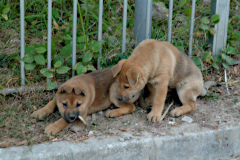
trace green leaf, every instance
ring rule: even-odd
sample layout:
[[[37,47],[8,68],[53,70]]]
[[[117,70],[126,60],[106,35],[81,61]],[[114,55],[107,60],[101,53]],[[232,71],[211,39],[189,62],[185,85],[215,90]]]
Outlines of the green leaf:
[[[202,54],[202,61],[207,61],[205,62],[211,63],[212,58],[211,53],[212,52],[206,52]]]
[[[74,69],[76,72],[77,68],[78,68],[84,65],[80,62],[79,62],[73,67],[73,71]]]
[[[78,43],[85,42],[85,39],[86,35],[84,35],[79,37],[78,36],[77,41]]]
[[[100,52],[94,52],[93,55],[94,58],[96,58],[100,56]]]
[[[44,47],[38,47],[37,49],[36,47],[36,52],[40,54],[43,53],[47,52],[46,51],[46,48]]]
[[[27,70],[31,70],[35,68],[36,67],[36,63],[25,63],[24,68]]]
[[[184,13],[189,17],[191,17],[191,7],[187,8],[189,9],[185,9]]]
[[[62,65],[62,61],[60,60],[58,61],[54,64],[54,68],[57,68],[61,66]]]
[[[208,30],[211,35],[214,35],[216,32],[215,28],[209,27],[209,29]]]
[[[47,82],[46,87],[47,85],[47,90],[51,90],[55,88],[56,88],[57,84],[54,82]]]
[[[227,64],[223,62],[222,64],[225,69],[228,69],[228,65]]]
[[[215,16],[214,14],[211,18],[211,22],[215,24],[217,24],[220,20],[219,16],[220,17],[217,13]]]
[[[208,30],[209,26],[204,24],[202,24],[198,27],[203,30]]]
[[[89,50],[83,54],[83,56],[82,61],[85,62],[89,62],[92,58],[92,54],[90,50]]]
[[[93,65],[88,65],[87,68],[87,70],[91,71],[95,71],[96,70]]]
[[[217,63],[215,62],[214,61],[212,65],[215,69],[219,69],[219,67]]]
[[[51,45],[51,54],[53,57],[56,53],[56,48],[55,41],[52,40]]]
[[[200,59],[201,58],[195,57],[192,59],[195,64],[197,65],[200,70],[202,70],[202,63]]]
[[[34,59],[36,63],[41,65],[45,65],[46,61],[45,57],[41,54],[38,54],[34,56]]]
[[[87,72],[87,67],[84,67],[81,72],[83,73],[83,74]]]
[[[33,45],[27,45],[25,48],[25,53],[28,54],[32,54],[32,56],[35,52],[35,49]]]
[[[178,7],[178,8],[182,8],[187,2],[187,0],[179,0]]]
[[[61,49],[60,53],[63,57],[67,57],[66,58],[70,56],[72,52],[72,42],[66,45]]]
[[[54,56],[53,59],[56,64],[57,61],[61,61],[63,65],[64,61],[64,59],[59,55],[56,56]]]
[[[222,59],[226,60],[228,56],[226,54],[222,54]]]
[[[8,20],[8,16],[5,14],[1,14],[2,17],[7,21]]]
[[[68,72],[71,68],[66,66],[62,66],[62,67],[57,68],[57,70],[56,70],[58,74],[64,74]]]
[[[56,70],[52,69],[44,68],[40,70],[41,73],[48,78],[52,78],[54,74],[54,71]]]
[[[232,47],[228,47],[226,52],[228,53],[226,54],[233,54],[234,55],[238,53],[238,50],[237,49]]]
[[[27,54],[22,58],[22,62],[23,61],[26,63],[32,63],[34,60],[33,55],[29,54]]]
[[[2,14],[6,14],[10,11],[10,7],[8,3],[3,9],[2,12]]]
[[[240,40],[240,31],[233,31],[231,37],[232,35],[232,39],[235,40]]]
[[[233,65],[234,63],[234,59],[228,56],[226,59],[226,61],[229,65]]]
[[[76,70],[78,75],[81,75],[82,74],[82,70],[84,67],[81,62],[78,62],[74,67],[73,69]]]
[[[100,51],[102,47],[102,45],[101,41],[96,41],[95,43],[94,41],[93,47],[93,51],[96,52]]]
[[[199,21],[204,24],[209,24],[210,22],[209,18],[208,17],[204,17]]]
[[[177,47],[179,50],[184,51],[184,47],[182,46],[177,46]]]
[[[222,63],[222,59],[221,55],[216,55],[214,58],[215,61],[219,63]]]
[[[78,43],[77,46],[79,50],[83,50],[85,46],[85,44],[83,43]]]

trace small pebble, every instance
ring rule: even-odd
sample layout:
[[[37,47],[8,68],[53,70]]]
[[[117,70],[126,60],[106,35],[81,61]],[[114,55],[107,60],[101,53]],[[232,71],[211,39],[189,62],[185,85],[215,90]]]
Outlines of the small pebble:
[[[185,116],[180,120],[190,123],[194,122],[193,121],[193,119],[187,116]]]
[[[89,131],[88,136],[92,135],[93,133],[93,131]]]

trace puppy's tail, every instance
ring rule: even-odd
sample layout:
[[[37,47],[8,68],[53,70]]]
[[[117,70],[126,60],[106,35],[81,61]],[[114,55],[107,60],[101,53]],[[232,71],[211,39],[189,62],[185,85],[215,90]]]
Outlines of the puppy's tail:
[[[200,95],[200,96],[204,96],[208,93],[208,89],[213,86],[215,86],[220,87],[221,85],[214,81],[206,81],[205,83],[204,81],[204,86]]]

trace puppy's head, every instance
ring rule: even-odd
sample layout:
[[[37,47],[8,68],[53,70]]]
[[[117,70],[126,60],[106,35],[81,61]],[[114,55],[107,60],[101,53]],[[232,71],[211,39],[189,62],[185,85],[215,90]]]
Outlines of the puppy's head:
[[[139,92],[143,89],[145,85],[144,82],[142,75],[142,70],[133,64],[128,64],[127,60],[124,59],[124,60],[119,61],[119,63],[112,67],[113,76],[116,77],[117,75],[117,81],[119,86],[117,99],[119,100],[128,101],[131,99]]]
[[[87,112],[87,107],[89,102],[89,98],[88,89],[87,90],[86,86],[82,86],[77,84],[73,86],[74,85],[68,84],[63,84],[58,90],[56,96],[57,105],[60,112],[62,116],[68,123],[72,123],[73,122],[77,119],[79,115],[81,115],[85,112]]]

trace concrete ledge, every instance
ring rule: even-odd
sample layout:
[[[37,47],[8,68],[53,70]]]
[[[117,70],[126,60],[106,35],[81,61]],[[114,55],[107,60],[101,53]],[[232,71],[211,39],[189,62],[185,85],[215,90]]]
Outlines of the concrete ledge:
[[[194,160],[229,159],[240,154],[240,126],[232,128],[195,133],[187,133],[183,135],[173,136],[152,137],[148,133],[144,133],[145,136],[136,138],[123,142],[119,142],[119,137],[106,137],[108,138],[101,137],[91,138],[83,142],[75,143],[65,142],[67,141],[60,142],[46,143],[32,146],[16,147],[0,149],[0,160],[12,160],[10,159],[19,160],[50,160],[69,159],[73,160],[77,159],[86,160],[129,160],[127,159],[136,160],[142,160],[149,159],[154,160],[158,159],[165,160],[176,160],[183,159]]]

